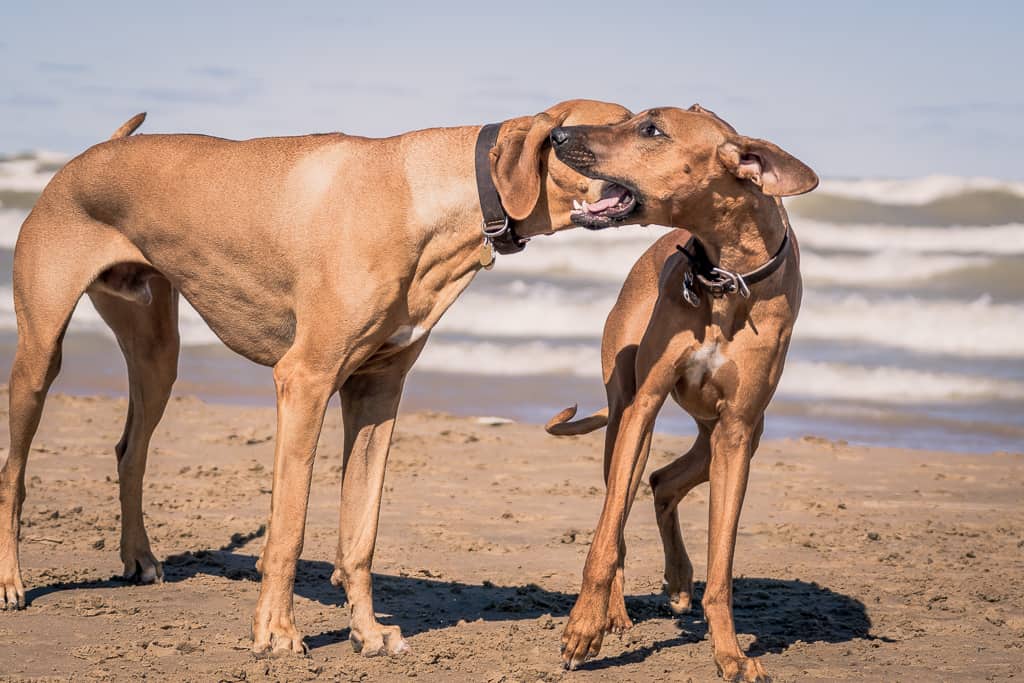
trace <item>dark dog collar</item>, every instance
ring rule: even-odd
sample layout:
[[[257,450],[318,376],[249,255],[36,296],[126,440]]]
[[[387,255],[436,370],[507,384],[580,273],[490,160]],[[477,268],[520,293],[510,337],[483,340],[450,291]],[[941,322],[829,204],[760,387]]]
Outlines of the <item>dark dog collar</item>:
[[[690,264],[690,269],[684,276],[683,297],[690,305],[696,307],[700,305],[700,290],[706,291],[713,299],[739,293],[744,299],[750,296],[750,286],[767,279],[779,269],[786,259],[790,250],[790,231],[787,226],[782,242],[774,255],[765,263],[750,272],[742,274],[722,269],[716,266],[710,261],[705,248],[697,238],[692,236],[684,246],[676,246],[677,250],[685,256]]]
[[[483,216],[481,228],[484,238],[499,254],[510,254],[522,251],[525,247],[528,240],[520,237],[516,234],[515,229],[503,207],[500,196],[493,182],[490,165],[490,152],[496,143],[501,123],[484,125],[481,129],[476,142],[475,153],[475,169],[480,205]]]

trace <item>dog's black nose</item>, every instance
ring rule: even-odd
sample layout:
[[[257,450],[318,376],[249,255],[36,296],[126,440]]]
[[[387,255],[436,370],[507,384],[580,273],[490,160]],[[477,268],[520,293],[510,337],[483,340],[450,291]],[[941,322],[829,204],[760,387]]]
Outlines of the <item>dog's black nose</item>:
[[[551,133],[550,138],[553,146],[557,147],[566,143],[570,138],[570,133],[563,128],[557,127]]]

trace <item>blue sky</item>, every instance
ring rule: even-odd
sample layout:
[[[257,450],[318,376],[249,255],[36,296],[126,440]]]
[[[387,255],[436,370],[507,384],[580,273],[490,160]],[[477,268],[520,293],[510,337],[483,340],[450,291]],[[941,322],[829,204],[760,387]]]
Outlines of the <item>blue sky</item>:
[[[504,2],[492,10],[486,2],[237,3],[185,1],[172,3],[44,2],[5,3],[0,16],[0,152],[39,148],[75,152],[103,138],[136,111],[149,111],[146,132],[204,132],[233,138],[336,130],[367,135],[385,135],[422,127],[479,123],[537,112],[562,99],[584,97],[617,101],[633,109],[699,102],[722,115],[745,134],[774,140],[828,177],[872,176],[897,177],[940,173],[1024,179],[1023,3],[1001,2],[800,3],[778,2]]]

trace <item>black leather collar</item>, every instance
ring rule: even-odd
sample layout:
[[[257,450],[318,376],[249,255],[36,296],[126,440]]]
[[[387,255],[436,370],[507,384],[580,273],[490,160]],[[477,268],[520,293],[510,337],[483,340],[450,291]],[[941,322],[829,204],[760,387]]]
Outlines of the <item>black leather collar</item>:
[[[705,248],[697,238],[692,236],[685,245],[676,247],[690,262],[690,270],[684,275],[683,298],[694,307],[700,306],[700,292],[705,291],[714,299],[738,293],[745,298],[749,298],[750,294],[749,286],[765,280],[777,271],[785,261],[789,253],[791,242],[788,225],[782,241],[775,254],[766,262],[757,268],[745,274],[728,271],[718,267],[710,261]]]
[[[521,238],[516,234],[514,225],[510,220],[502,205],[500,196],[493,182],[490,165],[490,151],[495,146],[502,123],[483,125],[478,136],[475,149],[475,169],[480,205],[483,216],[481,229],[485,238],[499,254],[510,254],[520,252],[525,248],[528,238]]]

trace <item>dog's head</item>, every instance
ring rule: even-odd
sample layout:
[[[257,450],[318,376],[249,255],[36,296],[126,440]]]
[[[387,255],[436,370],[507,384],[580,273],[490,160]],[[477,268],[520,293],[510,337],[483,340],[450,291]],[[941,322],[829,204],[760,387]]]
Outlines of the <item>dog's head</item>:
[[[582,174],[605,182],[600,202],[587,204],[572,213],[571,220],[577,224],[594,230],[626,222],[678,226],[706,207],[707,197],[737,198],[751,194],[775,197],[796,195],[812,191],[818,184],[818,177],[809,167],[771,142],[739,135],[734,128],[709,110],[696,105],[687,110],[672,108],[651,109],[614,125],[592,126],[562,126],[551,131],[552,145],[558,158]]]
[[[582,198],[597,201],[604,183],[584,175],[558,160],[552,150],[551,132],[561,126],[600,126],[620,123],[633,117],[630,111],[617,104],[578,99],[562,102],[537,115],[509,120],[502,127],[495,145],[490,153],[491,174],[505,209],[510,218],[520,223],[516,230],[523,237],[561,230],[575,225],[570,217],[576,203]]]

